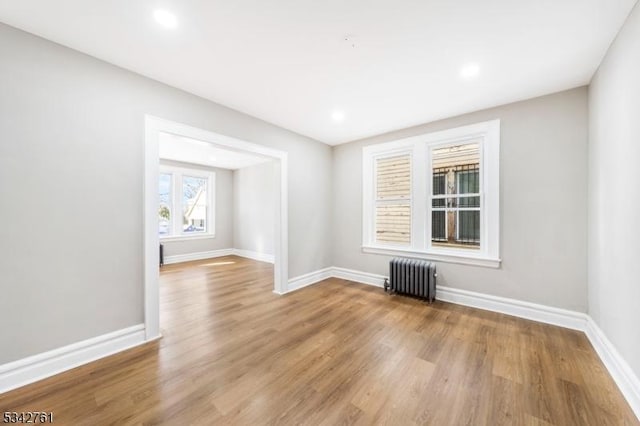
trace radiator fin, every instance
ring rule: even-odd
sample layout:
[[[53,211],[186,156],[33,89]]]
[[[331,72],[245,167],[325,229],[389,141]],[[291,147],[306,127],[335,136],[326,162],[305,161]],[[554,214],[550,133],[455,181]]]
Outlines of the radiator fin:
[[[435,263],[424,260],[401,258],[395,258],[390,261],[389,268],[389,278],[388,289],[393,292],[418,297],[427,300],[431,302],[435,300],[436,290],[436,282],[437,276]]]

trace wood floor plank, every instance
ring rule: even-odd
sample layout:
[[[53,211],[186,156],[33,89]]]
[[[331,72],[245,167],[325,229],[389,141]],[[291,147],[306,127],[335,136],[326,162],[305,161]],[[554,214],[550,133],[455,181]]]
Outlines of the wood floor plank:
[[[161,330],[164,337],[159,341],[112,356],[0,396],[0,411],[53,411],[56,424],[83,425],[176,425],[243,424],[293,425],[385,424],[392,425],[638,425],[638,422],[583,333],[503,315],[440,302],[429,304],[415,299],[387,295],[379,289],[334,278],[283,296],[273,295],[273,266],[229,255],[221,258],[164,266],[161,272]]]

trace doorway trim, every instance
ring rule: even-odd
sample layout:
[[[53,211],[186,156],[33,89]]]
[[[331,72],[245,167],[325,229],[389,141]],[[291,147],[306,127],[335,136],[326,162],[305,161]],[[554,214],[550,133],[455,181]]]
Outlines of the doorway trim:
[[[143,215],[144,231],[143,235],[144,247],[144,316],[146,341],[160,337],[159,288],[159,244],[157,210],[159,201],[158,197],[159,157],[159,134],[163,132],[207,142],[228,149],[264,156],[275,160],[277,190],[276,196],[275,228],[274,261],[274,293],[286,294],[288,282],[288,156],[286,152],[270,148],[257,144],[222,135],[209,131],[145,114],[144,172],[143,185],[144,202]]]

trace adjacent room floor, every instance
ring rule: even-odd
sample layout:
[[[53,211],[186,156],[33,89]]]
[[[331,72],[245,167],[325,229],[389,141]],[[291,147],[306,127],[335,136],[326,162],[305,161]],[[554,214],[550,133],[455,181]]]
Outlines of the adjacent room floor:
[[[0,411],[54,411],[55,424],[333,424],[341,423],[374,424],[492,425],[505,424],[604,425],[639,424],[583,333],[498,314],[440,302],[430,305],[415,299],[387,295],[380,289],[333,278],[282,297],[272,293],[272,265],[232,256],[163,267],[161,278],[162,340],[105,359],[1,396]]]

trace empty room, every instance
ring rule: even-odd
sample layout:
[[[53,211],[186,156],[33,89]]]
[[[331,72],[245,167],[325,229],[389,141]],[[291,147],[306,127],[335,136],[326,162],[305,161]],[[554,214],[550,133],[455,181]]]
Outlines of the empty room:
[[[640,166],[640,6],[637,0],[563,0],[553,1],[455,0],[341,1],[7,0],[0,2],[0,340],[0,420],[3,424],[126,425],[338,425],[640,425]]]

